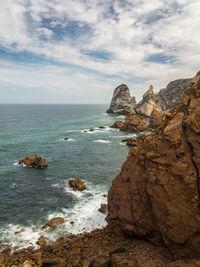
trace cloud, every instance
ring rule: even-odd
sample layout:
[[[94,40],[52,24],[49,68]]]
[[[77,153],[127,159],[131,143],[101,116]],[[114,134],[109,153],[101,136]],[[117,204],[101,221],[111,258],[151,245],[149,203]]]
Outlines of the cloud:
[[[35,56],[42,57],[60,64],[75,67],[78,72],[84,70],[88,78],[91,76],[94,83],[94,71],[98,73],[100,77],[106,81],[109,86],[113,83],[112,76],[118,77],[116,81],[130,82],[132,86],[136,80],[141,79],[141,84],[136,83],[138,90],[136,96],[143,94],[148,87],[147,82],[155,84],[156,91],[165,86],[171,80],[178,78],[192,76],[199,69],[200,55],[200,41],[199,34],[200,22],[199,18],[200,2],[196,0],[156,0],[150,2],[146,0],[123,0],[110,0],[106,1],[94,0],[83,1],[79,0],[29,0],[10,0],[1,2],[0,19],[0,48],[13,53],[29,53]],[[110,81],[107,76],[111,76]]]

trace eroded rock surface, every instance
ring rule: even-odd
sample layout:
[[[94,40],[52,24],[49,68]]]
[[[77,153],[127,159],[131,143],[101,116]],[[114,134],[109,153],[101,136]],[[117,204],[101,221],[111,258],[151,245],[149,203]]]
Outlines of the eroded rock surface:
[[[168,84],[166,88],[160,90],[158,94],[157,95],[156,94],[154,99],[157,104],[164,110],[170,109],[176,106],[180,103],[185,90],[191,85],[191,79],[177,79],[179,80],[172,81]]]
[[[24,165],[28,167],[39,168],[46,168],[48,166],[45,159],[42,155],[29,155],[19,161],[18,164],[20,165]]]
[[[121,121],[118,121],[114,123],[111,127],[114,128],[119,128],[121,132],[122,131],[145,131],[149,130],[149,127],[148,127],[144,118],[137,114],[132,113],[125,116],[125,122]]]
[[[64,218],[60,217],[56,217],[54,218],[53,218],[44,225],[43,224],[42,229],[49,228],[53,229],[59,225],[64,223]]]
[[[76,179],[71,179],[68,181],[69,185],[74,189],[72,190],[78,191],[82,191],[86,189],[86,187],[82,180],[79,178],[74,178]]]
[[[110,106],[110,107],[107,111],[107,113],[120,114],[127,114],[132,111],[133,112],[136,102],[135,97],[131,97],[129,88],[125,84],[121,84],[123,85],[118,86],[114,91]]]
[[[161,112],[157,110],[153,110],[150,116],[149,125],[150,128],[154,129],[161,125],[163,121],[163,116],[162,112]]]
[[[149,88],[147,91],[143,96],[143,99],[136,105],[135,110],[137,113],[145,117],[150,117],[150,116],[154,109],[155,110],[159,112],[160,112],[163,110],[155,103],[154,98],[154,94],[153,87],[151,84]]]
[[[127,160],[122,166],[121,171],[114,180],[108,194],[108,213],[107,220],[110,228],[115,230],[124,232],[131,236],[136,236],[143,237],[156,242],[162,241],[166,244],[173,254],[178,256],[199,254],[200,240],[200,72],[192,79],[192,85],[186,90],[181,102],[180,106],[170,111],[171,116],[167,116],[167,118],[160,127],[155,130],[151,135],[147,136],[134,147],[130,151]]]

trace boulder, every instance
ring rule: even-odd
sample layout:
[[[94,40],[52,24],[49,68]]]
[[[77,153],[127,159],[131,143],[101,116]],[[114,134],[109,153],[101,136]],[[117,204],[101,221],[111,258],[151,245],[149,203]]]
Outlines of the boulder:
[[[25,267],[33,267],[34,265],[33,266],[32,261],[28,260],[26,260],[23,264],[22,266]]]
[[[172,81],[168,84],[166,88],[161,89],[158,94],[155,95],[154,99],[155,103],[161,107],[163,111],[170,109],[180,104],[182,96],[183,96],[184,92],[191,84],[191,79],[177,79],[179,80]]]
[[[192,83],[185,92],[179,106],[169,112],[173,115],[164,121],[152,134],[147,136],[139,142],[137,146],[131,148],[127,160],[122,166],[121,171],[113,181],[108,194],[108,213],[107,217],[108,227],[117,233],[122,232],[127,234],[132,237],[136,236],[148,239],[156,243],[163,242],[176,257],[199,254],[200,240],[200,170],[200,72],[192,81]]]
[[[103,126],[99,126],[99,129],[105,129],[107,127]]]
[[[98,211],[104,214],[108,213],[107,212],[107,205],[105,204],[101,204],[100,209],[99,207]]]
[[[48,166],[45,159],[42,155],[29,155],[19,161],[18,164],[20,165],[24,165],[28,167],[39,168],[46,168]]]
[[[64,218],[60,217],[57,217],[53,218],[44,225],[43,225],[41,229],[50,228],[54,229],[56,227],[59,225],[64,223]]]
[[[149,130],[149,129],[146,123],[145,119],[137,114],[130,114],[126,115],[125,119],[125,123],[120,127],[120,131],[144,131]]]
[[[124,124],[124,122],[122,121],[117,121],[111,126],[109,127],[114,128],[121,128]]]
[[[163,121],[163,116],[162,112],[161,112],[157,110],[153,110],[150,117],[149,123],[149,127],[153,129],[154,129],[161,125]]]
[[[126,142],[127,145],[132,146],[137,146],[137,138],[125,138],[127,139],[123,139],[122,142]]]
[[[66,137],[65,139],[64,137],[64,141],[66,141],[70,139]]]
[[[154,98],[154,94],[153,87],[151,84],[149,88],[147,91],[143,96],[143,99],[136,105],[135,110],[137,113],[145,117],[150,117],[151,114],[153,110],[155,110],[159,112],[160,112],[163,110],[155,103]]]
[[[82,191],[86,189],[86,187],[82,180],[79,178],[74,178],[76,179],[71,179],[68,181],[69,185],[74,189],[72,190],[78,191]]]
[[[44,247],[46,244],[46,240],[44,236],[42,236],[37,240],[36,244],[40,246],[40,247]]]
[[[131,97],[129,88],[125,84],[121,84],[123,85],[118,86],[114,91],[110,106],[110,107],[107,111],[107,113],[120,114],[127,114],[134,110],[135,104],[136,106],[136,101],[134,97]]]

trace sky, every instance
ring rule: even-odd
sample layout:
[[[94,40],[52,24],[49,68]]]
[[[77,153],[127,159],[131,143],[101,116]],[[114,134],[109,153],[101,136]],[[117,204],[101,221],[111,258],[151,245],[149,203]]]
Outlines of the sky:
[[[127,84],[138,102],[151,83],[156,92],[165,87],[170,81],[181,78],[189,78],[195,75],[200,69],[200,0],[104,0],[0,0],[0,103],[99,103],[110,103],[114,88],[123,83]]]

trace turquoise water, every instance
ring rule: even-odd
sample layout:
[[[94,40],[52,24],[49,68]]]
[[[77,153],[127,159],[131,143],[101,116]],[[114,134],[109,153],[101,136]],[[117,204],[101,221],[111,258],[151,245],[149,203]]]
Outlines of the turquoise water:
[[[129,148],[120,141],[127,136],[135,136],[135,133],[125,133],[109,127],[115,120],[122,120],[123,116],[106,115],[107,105],[0,105],[0,221],[0,241],[9,243],[13,245],[29,246],[30,240],[34,244],[41,234],[52,240],[56,239],[61,233],[78,233],[84,230],[89,231],[95,228],[105,226],[105,216],[97,211],[101,203],[106,203],[105,194],[109,188],[112,180],[120,170],[122,162],[125,161]],[[45,169],[33,169],[17,166],[17,161],[29,154],[42,154],[46,159],[49,166]],[[51,218],[61,216],[65,218],[65,223],[55,231],[41,230],[41,226]],[[65,181],[79,176],[85,183],[88,189],[83,192],[73,192]],[[21,234],[17,235],[13,232],[24,229]],[[13,188],[13,183],[19,184],[19,188]],[[102,125],[107,127],[103,130],[97,128]],[[93,128],[95,132],[83,132]],[[69,137],[69,141],[64,141],[65,137]],[[75,221],[74,225],[70,225],[70,221]]]

